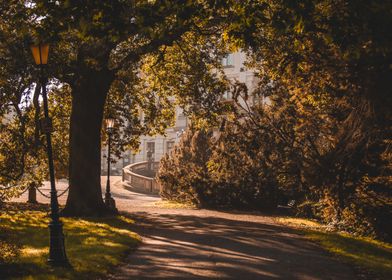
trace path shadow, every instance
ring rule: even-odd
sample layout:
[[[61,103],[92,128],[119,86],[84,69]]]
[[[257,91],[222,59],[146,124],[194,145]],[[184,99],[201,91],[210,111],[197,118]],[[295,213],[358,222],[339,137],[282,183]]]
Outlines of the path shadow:
[[[224,217],[165,214],[152,214],[140,212],[130,216],[137,221],[134,230],[144,238],[144,244],[133,254],[127,260],[128,264],[122,267],[115,275],[114,279],[261,279],[357,279],[349,267],[334,260],[319,247],[296,234],[292,230],[276,225],[253,220],[252,216],[248,216],[249,220],[241,220]]]

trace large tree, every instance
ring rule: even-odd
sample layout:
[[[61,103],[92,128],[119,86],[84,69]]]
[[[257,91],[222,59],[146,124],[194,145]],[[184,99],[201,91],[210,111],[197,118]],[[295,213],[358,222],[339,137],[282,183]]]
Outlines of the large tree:
[[[106,106],[106,112],[115,113],[126,119],[124,108],[132,110],[124,123],[130,123],[142,128],[139,132],[151,132],[148,127],[161,127],[156,131],[162,131],[163,125],[155,120],[161,117],[170,117],[170,113],[162,109],[162,106],[170,107],[170,101],[163,95],[157,96],[156,91],[148,92],[142,90],[148,97],[132,94],[133,90],[137,91],[136,86],[147,85],[139,71],[141,62],[148,63],[148,55],[157,58],[157,63],[162,62],[160,58],[167,48],[180,41],[192,44],[205,44],[207,41],[184,40],[185,34],[193,33],[200,38],[223,33],[225,27],[219,23],[235,21],[234,10],[240,11],[238,4],[234,1],[97,1],[22,1],[15,0],[8,6],[1,6],[2,15],[8,15],[3,19],[11,23],[18,38],[27,38],[32,35],[33,40],[46,41],[51,44],[50,61],[47,73],[61,84],[69,84],[72,98],[70,123],[69,178],[70,189],[63,215],[99,215],[107,213],[101,194],[100,173],[101,129]],[[137,104],[149,114],[142,124],[135,116],[137,112],[132,106]],[[215,46],[211,44],[203,47],[214,52]],[[118,109],[118,101],[123,103],[121,115]],[[25,44],[26,51],[29,46]]]

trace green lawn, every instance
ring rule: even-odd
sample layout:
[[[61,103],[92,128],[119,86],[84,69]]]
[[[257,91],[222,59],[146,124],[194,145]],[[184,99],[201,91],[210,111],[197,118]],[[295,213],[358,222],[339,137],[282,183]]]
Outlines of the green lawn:
[[[385,279],[392,279],[392,244],[382,242],[368,238],[354,236],[346,233],[332,232],[328,232],[325,226],[313,221],[297,218],[281,217],[276,219],[278,222],[294,228],[300,233],[304,235],[308,238],[320,244],[323,248],[347,261],[355,264]]]
[[[63,218],[65,239],[67,254],[72,267],[67,269],[63,268],[51,268],[46,262],[48,251],[49,238],[47,225],[49,221],[47,212],[42,210],[21,210],[11,208],[0,214],[0,230],[8,242],[19,246],[18,255],[12,262],[0,265],[0,278],[23,279],[94,279],[107,273],[110,269],[119,264],[132,249],[140,242],[140,238],[136,233],[132,232],[131,227],[134,221],[124,216],[88,219]]]

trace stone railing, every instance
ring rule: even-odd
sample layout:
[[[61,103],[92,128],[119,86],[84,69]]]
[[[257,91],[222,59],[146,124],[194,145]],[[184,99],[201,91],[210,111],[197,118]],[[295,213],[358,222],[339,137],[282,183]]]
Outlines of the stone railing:
[[[159,162],[151,162],[151,170],[148,170],[148,161],[143,161],[145,162],[140,162],[129,165],[124,167],[122,174],[122,179],[124,187],[130,190],[138,192],[148,193],[159,194],[161,187],[155,178],[155,175],[159,167]]]

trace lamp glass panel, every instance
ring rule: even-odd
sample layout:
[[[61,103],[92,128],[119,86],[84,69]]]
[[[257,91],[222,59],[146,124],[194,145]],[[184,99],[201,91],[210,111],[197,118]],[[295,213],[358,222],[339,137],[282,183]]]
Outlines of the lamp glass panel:
[[[38,65],[46,65],[48,61],[49,49],[49,44],[41,44],[39,45],[33,45],[32,44],[31,49],[34,59],[35,63]]]
[[[109,128],[113,128],[114,126],[115,120],[113,118],[110,118],[106,119],[106,127]]]
[[[48,62],[49,48],[49,44],[41,44],[41,52],[42,64],[46,65]]]

